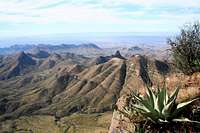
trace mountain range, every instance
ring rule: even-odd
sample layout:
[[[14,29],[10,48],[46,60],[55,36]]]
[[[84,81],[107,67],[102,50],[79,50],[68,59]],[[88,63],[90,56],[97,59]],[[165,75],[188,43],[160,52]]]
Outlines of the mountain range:
[[[141,92],[144,92],[146,84],[156,86],[156,83],[162,83],[164,77],[178,82],[175,77],[177,76],[176,71],[171,64],[169,60],[160,60],[155,56],[151,54],[142,55],[141,52],[147,53],[148,49],[136,46],[129,48],[123,48],[103,49],[93,44],[85,44],[81,45],[64,45],[56,46],[48,45],[14,46],[15,52],[8,54],[0,55],[0,131],[5,132],[21,132],[19,131],[33,132],[37,130],[37,132],[72,132],[75,130],[78,132],[93,133],[94,131],[107,132],[109,127],[113,109],[116,108],[116,104],[119,98],[127,94],[134,90]],[[194,91],[187,93],[195,97],[199,95],[200,91],[195,88]],[[185,80],[188,78],[182,78],[183,83],[180,83],[184,86],[190,86],[188,81]],[[200,84],[197,79],[193,85],[197,86]],[[169,79],[170,85],[174,85],[173,81]],[[51,130],[45,130],[51,124]],[[113,50],[117,50],[114,53],[109,55]],[[24,51],[20,51],[23,49],[28,48]],[[156,55],[160,55],[158,51]],[[38,129],[36,125],[40,127]],[[40,125],[37,124],[38,121]]]
[[[25,45],[13,45],[9,47],[0,48],[0,54],[2,55],[15,53],[23,51],[31,51],[36,49],[43,50],[50,52],[60,52],[64,51],[66,52],[71,51],[72,53],[75,49],[76,51],[81,50],[101,50],[101,48],[94,44],[90,43],[86,44],[82,44],[78,45],[74,44],[67,44],[55,45],[43,44],[33,45],[29,44]]]
[[[1,56],[0,67],[0,121],[7,122],[12,125],[9,120],[18,120],[25,116],[36,116],[55,116],[61,118],[69,117],[74,114],[88,114],[105,113],[112,111],[115,104],[120,96],[128,91],[129,79],[131,79],[138,84],[146,84],[151,82],[149,69],[154,69],[158,75],[166,74],[170,72],[170,65],[164,62],[155,60],[151,60],[144,56],[136,55],[129,58],[123,57],[119,51],[112,55],[108,56],[85,57],[85,56],[72,53],[57,53],[49,52],[50,50],[45,51],[45,46],[43,48],[31,50],[28,52],[20,52]],[[136,70],[136,74],[138,77],[133,78],[130,70],[133,63]],[[84,49],[89,48],[101,50],[102,49],[92,45],[83,45]],[[17,130],[11,126],[8,130]],[[52,46],[53,49],[59,48],[56,46]],[[63,44],[62,47],[67,48]],[[147,67],[150,63],[151,67]]]

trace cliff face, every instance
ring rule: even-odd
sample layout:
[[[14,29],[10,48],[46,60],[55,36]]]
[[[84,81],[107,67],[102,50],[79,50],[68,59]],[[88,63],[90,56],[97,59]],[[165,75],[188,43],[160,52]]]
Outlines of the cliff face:
[[[132,91],[137,91],[143,94],[145,93],[145,88],[146,84],[149,84],[153,86],[153,88],[156,88],[157,84],[164,84],[164,79],[170,93],[174,90],[174,89],[178,84],[181,88],[178,97],[178,101],[184,101],[184,100],[200,96],[200,73],[196,73],[191,76],[187,76],[182,74],[174,73],[170,71],[170,66],[163,62],[155,60],[149,60],[145,57],[139,56],[136,55],[128,60],[127,63],[127,72],[124,86],[120,94],[121,97],[118,100],[117,104],[116,104],[118,109],[121,111],[126,104],[127,95]],[[113,114],[111,125],[109,131],[109,133],[132,133],[134,129],[134,128],[128,118],[124,117],[119,111],[114,111]]]

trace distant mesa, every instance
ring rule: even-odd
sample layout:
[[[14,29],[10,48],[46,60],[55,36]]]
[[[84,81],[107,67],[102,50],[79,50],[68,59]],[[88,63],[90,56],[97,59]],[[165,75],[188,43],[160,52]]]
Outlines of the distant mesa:
[[[46,44],[30,45],[15,45],[5,48],[0,48],[0,53],[3,54],[9,54],[16,53],[22,51],[28,52],[29,51],[34,51],[36,50],[35,56],[38,56],[42,58],[45,58],[49,55],[46,53],[44,53],[44,51],[51,52],[57,52],[64,51],[68,52],[73,49],[74,50],[79,50],[80,52],[80,49],[88,49],[101,50],[101,48],[95,44],[91,43],[88,43],[84,44],[78,44],[80,45],[72,44],[68,44],[54,45]],[[35,49],[40,49],[38,50]]]
[[[91,49],[89,48],[98,49],[100,50],[101,48],[95,44],[91,43],[86,43],[88,44],[78,44],[80,45],[72,44],[68,44],[54,45],[39,45],[38,47],[42,46],[43,48],[48,47],[54,49],[61,49],[59,48],[66,49],[70,49],[83,48],[87,48]]]
[[[79,45],[80,47],[85,48],[92,48],[101,50],[101,48],[95,44],[91,43],[87,43],[89,44],[83,44]]]
[[[130,48],[129,47],[128,51],[143,51],[143,49],[137,46],[134,46]]]

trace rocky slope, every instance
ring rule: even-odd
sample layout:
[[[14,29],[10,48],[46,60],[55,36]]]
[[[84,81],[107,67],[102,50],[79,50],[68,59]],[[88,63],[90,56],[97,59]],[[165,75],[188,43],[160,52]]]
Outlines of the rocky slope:
[[[146,93],[145,92],[145,87],[147,84],[153,86],[153,88],[156,88],[158,84],[163,86],[164,82],[168,88],[167,88],[170,93],[174,90],[175,87],[180,86],[180,91],[178,97],[178,101],[182,101],[200,96],[200,73],[196,73],[190,76],[182,75],[184,74],[174,72],[172,67],[167,63],[161,61],[155,60],[151,60],[146,57],[137,55],[135,55],[130,58],[127,62],[127,72],[124,86],[120,94],[120,98],[118,100],[116,109],[120,110],[124,110],[123,109],[127,102],[127,96],[131,91],[135,91],[139,92],[142,94]],[[119,111],[115,110],[113,113],[113,115],[109,133],[131,133],[135,129],[134,128],[132,124],[129,119],[123,116]]]
[[[0,82],[0,100],[1,114],[0,119],[2,120],[10,118],[16,118],[25,115],[37,114],[53,115],[58,114],[62,116],[68,115],[77,112],[103,112],[112,110],[112,106],[117,100],[124,82],[126,71],[126,67],[125,60],[123,59],[112,56],[109,61],[98,65],[91,66],[88,58],[69,53],[61,55],[57,54],[48,54],[48,56],[42,58],[34,55],[22,52],[17,56],[9,57],[10,60],[3,61],[2,65],[6,64],[10,68],[12,68],[16,63],[26,67],[20,67],[19,72],[6,78],[2,78]],[[2,75],[8,75],[6,73],[13,73],[12,69],[7,69],[4,73],[0,73]],[[5,70],[3,66],[0,70]],[[25,68],[29,71],[24,72]]]
[[[80,112],[84,113],[85,112],[103,112],[111,110],[112,108],[113,103],[115,103],[118,97],[124,82],[124,80],[126,68],[125,64],[123,60],[117,58],[113,58],[108,62],[104,64],[93,66],[89,68],[88,68],[75,76],[74,78],[66,87],[62,92],[56,95],[52,98],[52,103],[48,106],[39,110],[35,113],[43,113],[47,114],[54,113],[58,113],[62,116],[72,114],[70,113]]]
[[[8,79],[12,77],[22,75],[20,74],[26,73],[31,70],[27,69],[35,66],[33,65],[36,65],[36,60],[32,59],[33,58],[23,52],[21,52],[12,57],[9,56],[3,59],[3,62],[2,60],[0,67],[1,65],[0,70],[0,80]]]
[[[78,56],[70,53],[64,54],[64,55],[52,54],[45,58],[37,58],[26,53],[22,52],[14,56],[10,56],[4,57],[4,61],[1,63],[0,72],[1,77],[0,84],[0,108],[1,106],[0,114],[9,114],[9,116],[13,116],[10,113],[16,114],[16,116],[21,113],[20,115],[30,113],[30,110],[33,111],[32,108],[41,108],[46,105],[49,101],[48,100],[52,98],[52,96],[57,94],[63,89],[64,89],[68,82],[72,80],[76,74],[80,73],[85,67],[83,64],[89,60],[88,58],[82,56]]]
[[[79,122],[82,117],[82,114],[87,114],[95,123],[98,116],[92,116],[92,114],[106,113],[112,110],[118,100],[117,107],[121,109],[126,102],[126,95],[133,91],[137,91],[144,93],[146,84],[154,86],[158,83],[162,84],[165,78],[170,90],[179,83],[182,85],[179,99],[194,96],[199,96],[200,79],[199,74],[189,77],[175,73],[174,70],[169,63],[144,56],[138,55],[134,55],[126,59],[118,52],[110,56],[103,56],[95,58],[90,58],[70,53],[61,54],[51,53],[44,51],[36,51],[38,52],[26,53],[22,52],[16,55],[3,56],[0,61],[0,76],[4,78],[0,78],[0,120],[5,126],[10,124],[9,120],[14,118],[16,123],[24,123],[23,119],[32,119],[31,116],[35,116],[34,121],[39,116],[50,116],[44,119],[52,119],[52,116],[55,117],[55,121],[60,118],[62,124],[66,122],[61,120],[67,117],[66,119],[73,117],[74,124]],[[114,112],[112,125],[109,132],[117,132],[121,124],[119,120],[121,116],[116,112]],[[12,73],[15,67],[21,68],[17,72],[6,77],[5,75]],[[92,130],[87,129],[87,132],[92,132]],[[70,130],[72,125],[68,123],[63,125],[71,125]],[[0,124],[0,132],[1,130],[2,124]],[[75,118],[72,115],[77,114]],[[15,129],[18,127],[11,127]]]

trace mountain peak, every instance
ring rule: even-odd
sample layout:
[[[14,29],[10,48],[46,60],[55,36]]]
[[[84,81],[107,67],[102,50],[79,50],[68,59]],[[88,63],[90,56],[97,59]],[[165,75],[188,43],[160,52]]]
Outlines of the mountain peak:
[[[93,43],[86,43],[88,44],[84,44],[78,45],[85,48],[91,48],[98,49],[102,49],[100,47]]]
[[[27,55],[23,52],[25,51],[22,51],[16,54],[18,55],[16,57],[19,59],[24,57],[25,56]]]
[[[120,51],[117,50],[115,54],[113,55],[112,56],[112,57],[116,57],[122,59],[126,59],[121,55]]]
[[[23,51],[21,52],[19,52],[16,57],[17,57],[17,61],[19,64],[26,65],[34,65],[36,63],[35,60],[34,60],[28,55]]]
[[[91,61],[91,64],[95,65],[94,64],[96,65],[108,62],[110,60],[113,58],[125,59],[120,53],[119,51],[115,51],[117,52],[113,55],[109,56],[100,56],[95,59]]]
[[[117,50],[115,54],[113,55],[117,56],[121,56],[120,51]]]
[[[143,51],[143,49],[138,46],[134,46],[128,49],[130,51]]]

